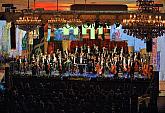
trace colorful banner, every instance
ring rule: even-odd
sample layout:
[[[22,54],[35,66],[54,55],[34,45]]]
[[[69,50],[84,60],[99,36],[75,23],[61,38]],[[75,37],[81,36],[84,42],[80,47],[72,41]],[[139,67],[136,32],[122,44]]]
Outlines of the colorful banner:
[[[155,70],[156,70],[157,64],[157,38],[154,38],[152,41],[152,62],[154,69]]]
[[[22,50],[27,50],[27,33],[23,36],[22,41]]]
[[[27,33],[30,33],[28,34],[29,44],[32,45],[33,45],[33,31]]]
[[[0,21],[0,51],[4,51],[2,50],[3,38],[4,33],[6,22],[7,21]]]
[[[59,41],[63,40],[63,29],[61,28],[56,29],[54,31],[54,37],[55,35],[54,40],[55,41]]]
[[[157,54],[157,71],[160,71],[160,51],[158,51]]]
[[[6,52],[9,53],[11,47],[10,40],[10,31],[11,23],[7,23],[7,22],[3,20],[4,21],[0,21],[0,51]]]
[[[48,28],[47,41],[50,41],[51,37],[51,28]]]

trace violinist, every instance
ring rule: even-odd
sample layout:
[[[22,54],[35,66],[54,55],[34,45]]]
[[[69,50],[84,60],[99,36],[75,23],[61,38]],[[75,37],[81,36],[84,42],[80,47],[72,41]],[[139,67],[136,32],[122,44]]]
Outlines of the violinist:
[[[100,76],[102,73],[102,67],[99,62],[96,64],[95,70],[98,76]]]
[[[148,71],[148,77],[152,79],[153,79],[154,76],[153,71],[153,65],[150,65]]]

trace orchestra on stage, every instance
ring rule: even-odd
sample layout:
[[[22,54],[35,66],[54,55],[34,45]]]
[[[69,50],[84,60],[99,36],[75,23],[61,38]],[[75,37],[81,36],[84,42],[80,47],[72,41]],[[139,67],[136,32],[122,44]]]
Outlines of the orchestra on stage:
[[[65,73],[77,75],[80,74],[95,74],[100,77],[106,77],[110,76],[119,77],[125,76],[126,77],[130,77],[135,75],[137,76],[150,78],[152,75],[153,68],[152,66],[148,64],[147,59],[143,58],[140,52],[130,53],[124,53],[123,48],[118,48],[116,45],[113,50],[109,50],[105,47],[100,48],[96,45],[94,43],[94,45],[90,47],[90,46],[85,47],[83,46],[79,47],[77,46],[71,51],[67,50],[65,51],[61,51],[58,49],[51,54],[45,54],[41,53],[40,55],[35,55],[34,53],[29,61],[27,57],[26,56],[17,58],[16,60],[18,67],[17,69],[19,73],[20,72],[22,71],[26,73],[28,69],[31,69],[33,75],[40,75],[44,70],[48,75],[52,75],[53,72],[59,72],[59,75],[63,75]]]

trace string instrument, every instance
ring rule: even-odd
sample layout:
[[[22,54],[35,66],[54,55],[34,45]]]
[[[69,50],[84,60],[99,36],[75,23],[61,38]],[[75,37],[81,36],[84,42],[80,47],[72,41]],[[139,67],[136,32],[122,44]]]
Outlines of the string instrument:
[[[113,64],[111,67],[111,72],[112,74],[116,74],[117,73],[116,69],[116,65]]]
[[[148,78],[153,77],[153,67],[151,66],[149,66],[148,73],[148,77],[150,77]]]
[[[75,72],[78,70],[78,66],[77,65],[73,65],[72,67],[72,71]]]
[[[102,74],[102,69],[100,65],[98,64],[100,63],[97,63],[95,69],[95,70],[97,73],[98,74]]]
[[[50,70],[51,65],[50,67],[50,62],[51,61],[47,60],[47,69]]]
[[[59,64],[59,69],[62,70],[62,64]]]
[[[129,74],[131,69],[130,65],[128,65],[127,71]]]
[[[97,74],[101,75],[103,71],[102,72],[103,67],[101,66],[99,70],[99,73]]]
[[[48,62],[48,66],[47,64],[48,67],[48,70],[50,70],[50,64]]]

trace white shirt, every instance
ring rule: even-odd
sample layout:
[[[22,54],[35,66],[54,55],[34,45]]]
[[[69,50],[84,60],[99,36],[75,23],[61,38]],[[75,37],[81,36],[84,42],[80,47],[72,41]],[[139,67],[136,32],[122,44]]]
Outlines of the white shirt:
[[[80,65],[82,62],[82,56],[80,56]]]
[[[88,48],[88,53],[90,53],[90,48]]]
[[[19,62],[22,63],[21,59],[19,59]]]
[[[76,46],[75,53],[79,52],[78,51],[78,48]]]

